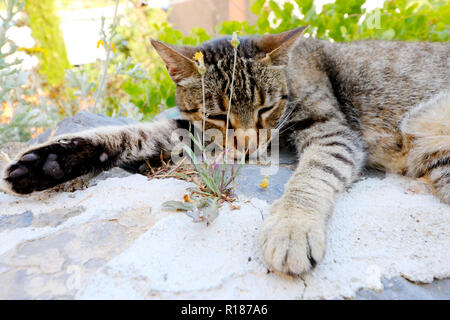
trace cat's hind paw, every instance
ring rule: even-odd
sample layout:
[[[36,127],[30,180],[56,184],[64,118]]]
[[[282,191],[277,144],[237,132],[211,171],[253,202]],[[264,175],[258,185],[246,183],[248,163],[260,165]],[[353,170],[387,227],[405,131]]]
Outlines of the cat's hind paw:
[[[324,224],[312,221],[299,213],[289,212],[279,212],[287,210],[276,204],[275,213],[270,216],[264,223],[263,229],[260,238],[260,244],[262,248],[264,259],[268,267],[273,270],[296,276],[299,276],[313,268],[317,263],[321,261],[325,253],[326,245]]]

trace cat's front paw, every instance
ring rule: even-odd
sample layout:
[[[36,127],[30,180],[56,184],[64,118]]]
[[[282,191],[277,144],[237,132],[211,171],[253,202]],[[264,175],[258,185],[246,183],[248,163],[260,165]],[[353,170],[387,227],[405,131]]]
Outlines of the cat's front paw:
[[[262,232],[260,238],[260,242],[263,252],[264,260],[270,269],[289,274],[298,276],[308,271],[321,261],[325,253],[326,246],[325,231],[325,223],[319,219],[314,219],[314,216],[309,216],[303,212],[294,212],[299,209],[286,209],[277,201],[272,208],[272,214],[264,223]]]
[[[111,156],[104,152],[101,147],[92,143],[85,139],[76,137],[68,139],[59,139],[55,141],[29,149],[19,157],[17,161],[11,164],[6,170],[4,179],[6,183],[13,192],[21,194],[27,194],[33,192],[47,189],[80,176],[108,166],[108,164],[111,160]]]

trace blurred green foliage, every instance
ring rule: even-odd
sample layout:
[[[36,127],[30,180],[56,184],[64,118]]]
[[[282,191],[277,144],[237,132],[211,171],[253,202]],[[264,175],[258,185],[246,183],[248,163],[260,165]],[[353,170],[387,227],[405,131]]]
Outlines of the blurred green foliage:
[[[239,31],[243,34],[258,34],[282,32],[299,26],[310,25],[306,32],[309,36],[337,41],[350,41],[368,39],[393,40],[438,41],[448,41],[450,37],[450,2],[445,0],[386,0],[382,8],[368,11],[362,7],[366,0],[338,0],[333,3],[325,4],[319,14],[313,0],[295,0],[287,2],[282,6],[271,0],[254,0],[250,10],[259,17],[255,25],[251,25],[247,22],[232,21],[223,23],[216,28],[217,32],[223,34],[230,34],[235,31]]]
[[[45,99],[36,95],[39,85],[40,79],[36,78],[38,74],[30,74],[30,72],[22,70],[18,67],[22,61],[17,57],[18,47],[8,39],[7,34],[18,14],[23,8],[25,4],[23,0],[3,0],[1,3],[5,11],[0,14],[0,145],[10,141],[27,141],[39,128],[48,127],[54,124],[59,117],[55,105],[50,103]]]
[[[164,10],[146,7],[131,8],[122,21],[117,30],[118,34],[114,41],[119,53],[111,63],[115,65],[124,59],[131,59],[130,61],[138,62],[148,73],[147,77],[141,79],[132,77],[119,77],[114,85],[116,89],[121,90],[129,96],[129,102],[133,103],[144,116],[143,119],[148,119],[158,113],[165,107],[172,107],[175,105],[174,92],[174,88],[167,76],[164,65],[160,63],[159,57],[151,45],[150,38],[156,38],[159,33],[161,28],[167,24],[168,14]],[[111,109],[118,110],[117,100],[112,95],[108,102]],[[140,28],[131,27],[139,24]],[[133,68],[133,63],[129,66]]]
[[[142,79],[128,78],[121,82],[120,87],[130,98],[130,102],[134,104],[144,115],[143,120],[151,118],[165,108],[169,108],[175,106],[175,87],[169,76],[163,63],[150,43],[150,38],[156,38],[167,43],[179,45],[197,45],[211,38],[202,28],[194,28],[189,35],[184,36],[180,31],[173,29],[167,21],[168,13],[163,10],[145,7],[138,8],[132,8],[133,12],[125,17],[127,22],[118,28],[119,35],[114,42],[116,46],[122,54],[116,59],[130,58],[134,61],[138,61],[148,72],[148,78]],[[110,99],[111,105],[116,105],[114,99]],[[129,28],[134,25],[139,25],[141,28]]]
[[[37,46],[44,52],[38,54],[41,64],[40,72],[43,74],[50,85],[61,85],[64,80],[64,71],[70,67],[64,41],[60,27],[60,20],[57,13],[54,0],[47,0],[31,1],[29,0],[25,2],[25,9],[29,18],[29,24],[32,30],[33,38],[38,42]]]

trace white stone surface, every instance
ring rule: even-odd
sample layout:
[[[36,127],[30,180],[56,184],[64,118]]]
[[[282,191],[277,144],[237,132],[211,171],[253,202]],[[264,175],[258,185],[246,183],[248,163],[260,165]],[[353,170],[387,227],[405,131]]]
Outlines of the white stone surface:
[[[0,193],[0,219],[7,216],[11,225],[0,227],[0,284],[3,289],[0,298],[62,298],[95,299],[101,298],[126,299],[192,298],[197,299],[248,299],[259,298],[288,299],[353,298],[360,287],[382,291],[381,279],[401,276],[412,281],[425,282],[450,277],[450,207],[423,191],[417,192],[417,182],[389,174],[385,179],[371,178],[358,182],[339,198],[335,213],[328,224],[328,250],[324,261],[312,272],[298,279],[274,273],[268,273],[262,262],[257,240],[263,220],[268,214],[269,205],[262,199],[239,199],[240,210],[230,210],[228,205],[224,205],[218,218],[209,226],[193,223],[187,215],[161,210],[161,203],[167,200],[181,200],[188,184],[174,179],[148,181],[144,176],[135,175],[124,178],[109,178],[88,189],[71,193],[40,193],[24,198]],[[33,222],[25,227],[14,226],[11,218],[28,210],[33,212]],[[58,222],[48,220],[52,211]]]

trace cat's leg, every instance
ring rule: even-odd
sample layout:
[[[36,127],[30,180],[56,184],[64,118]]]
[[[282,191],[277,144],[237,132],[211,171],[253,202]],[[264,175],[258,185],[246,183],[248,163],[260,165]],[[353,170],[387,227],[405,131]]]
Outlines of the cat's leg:
[[[271,216],[265,221],[260,239],[264,257],[266,262],[271,269],[294,275],[299,275],[307,271],[323,258],[326,246],[326,238],[325,234],[326,222],[333,210],[336,196],[356,179],[359,175],[365,159],[362,142],[358,134],[353,131],[344,124],[332,121],[308,123],[309,127],[297,132],[294,137],[300,156],[297,169],[286,185],[284,195],[271,207]]]
[[[401,124],[401,129],[409,146],[407,166],[407,172],[409,176],[416,177],[423,177],[430,182],[436,195],[445,203],[450,204],[450,92],[443,92],[432,99],[421,104],[413,109],[406,115]]]
[[[408,175],[417,178],[422,178],[432,186],[433,193],[445,203],[450,204],[450,131],[448,135],[416,137],[412,138],[411,147],[408,156],[407,167],[408,165]]]
[[[131,162],[160,156],[161,152],[167,152],[171,150],[175,142],[171,138],[172,132],[179,127],[183,128],[189,124],[182,120],[165,120],[162,121],[123,126],[112,126],[89,130],[71,135],[62,135],[57,137],[52,141],[32,147],[18,156],[16,161],[6,168],[3,183],[9,191],[21,194],[26,194],[36,191],[44,190],[86,174],[107,170],[122,163]]]
[[[446,158],[439,159],[436,163],[439,167],[434,168],[430,171],[429,176],[435,192],[438,197],[445,203],[450,205],[450,155],[447,155]]]

